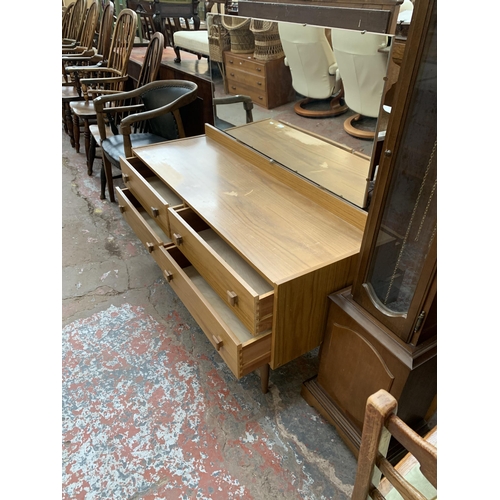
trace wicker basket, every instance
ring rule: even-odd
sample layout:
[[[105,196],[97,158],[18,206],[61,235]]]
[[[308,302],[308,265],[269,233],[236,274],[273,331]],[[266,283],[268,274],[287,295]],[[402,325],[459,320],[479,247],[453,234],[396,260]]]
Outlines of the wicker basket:
[[[280,39],[278,29],[278,25],[276,22],[251,19],[250,29],[254,35],[255,45],[254,58],[260,60],[267,61],[284,57],[284,51]]]
[[[230,50],[230,38],[228,30],[219,24],[212,24],[209,28],[208,36],[209,46],[209,52],[210,60],[214,62],[223,63],[223,52]]]
[[[230,37],[231,52],[236,53],[253,53],[255,46],[254,34],[250,30],[251,18],[242,18],[226,16],[222,16],[222,25],[228,30]]]

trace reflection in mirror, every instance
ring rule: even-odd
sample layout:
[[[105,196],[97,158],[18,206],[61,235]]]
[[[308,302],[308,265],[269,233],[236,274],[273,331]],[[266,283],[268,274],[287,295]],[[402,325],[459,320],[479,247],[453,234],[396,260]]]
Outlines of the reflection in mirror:
[[[216,98],[231,95],[247,95],[253,102],[253,124],[246,124],[246,116],[241,104],[216,107],[216,116],[225,122],[228,134],[318,185],[362,208],[367,208],[369,189],[375,168],[370,161],[375,142],[374,136],[384,137],[383,119],[377,126],[392,43],[390,36],[282,22],[260,21],[234,16],[220,16],[207,22],[226,35],[227,49],[220,64],[211,64]],[[227,123],[235,127],[227,129]]]

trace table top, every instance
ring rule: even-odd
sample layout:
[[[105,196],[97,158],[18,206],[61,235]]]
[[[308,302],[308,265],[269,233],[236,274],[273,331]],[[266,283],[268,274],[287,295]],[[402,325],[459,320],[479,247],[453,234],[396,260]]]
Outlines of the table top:
[[[277,283],[359,253],[363,232],[286,185],[245,158],[244,151],[240,154],[231,151],[212,138],[205,136],[177,140],[133,149],[134,153],[166,184],[218,233],[227,242],[270,281]]]
[[[276,120],[267,119],[227,130],[228,134],[308,179],[359,207],[364,207],[366,203],[370,162],[368,158],[356,154],[345,148],[335,145],[320,138]]]

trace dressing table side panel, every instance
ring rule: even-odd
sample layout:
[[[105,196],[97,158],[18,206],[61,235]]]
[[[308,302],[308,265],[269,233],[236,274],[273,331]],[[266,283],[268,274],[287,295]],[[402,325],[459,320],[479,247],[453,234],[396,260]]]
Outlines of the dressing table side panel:
[[[320,345],[323,339],[327,318],[328,306],[328,295],[345,287],[352,283],[358,260],[358,253],[333,263],[287,281],[276,285],[275,290],[275,303],[271,358],[270,367],[275,369],[304,354]]]

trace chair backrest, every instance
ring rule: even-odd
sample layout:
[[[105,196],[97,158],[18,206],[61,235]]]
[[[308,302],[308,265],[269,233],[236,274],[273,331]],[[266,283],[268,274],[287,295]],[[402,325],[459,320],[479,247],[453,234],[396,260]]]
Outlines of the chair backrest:
[[[138,88],[150,82],[154,81],[157,77],[162,58],[164,46],[164,35],[160,32],[155,32],[152,36],[147,48],[145,56],[138,79],[137,86]]]
[[[81,36],[79,42],[79,47],[84,47],[88,49],[92,48],[96,31],[98,19],[98,11],[97,0],[91,0],[89,7],[88,7],[84,23]]]
[[[192,102],[196,97],[197,89],[197,85],[192,82],[180,80],[166,80],[161,83],[157,82],[153,82],[143,87],[144,92],[140,95],[145,111],[155,110],[161,107],[172,103],[178,100],[178,104],[179,108]],[[177,112],[159,115],[148,120],[147,128],[149,132],[169,140],[185,137],[181,116],[178,108]]]
[[[66,8],[63,14],[62,21],[62,39],[69,38],[70,21],[71,23],[72,12],[75,5],[75,2],[71,2]]]
[[[87,0],[76,0],[75,4],[71,12],[71,18],[69,24],[68,34],[67,38],[74,40],[79,40],[83,26],[87,4]]]
[[[121,11],[116,21],[113,32],[109,53],[107,59],[106,67],[115,70],[118,74],[122,75],[126,74],[129,59],[133,46],[137,25],[137,14],[130,9],[126,8]]]
[[[317,99],[325,99],[331,97],[336,91],[337,83],[335,59],[333,50],[328,41],[324,28],[309,26],[299,26],[295,24],[279,23],[278,28],[280,39],[285,55],[285,64],[290,68],[292,79],[292,85],[296,92],[306,97]]]
[[[102,14],[99,29],[99,35],[97,45],[97,54],[107,57],[109,53],[111,43],[114,21],[114,2],[108,1],[105,5]]]
[[[424,500],[437,497],[437,448],[419,435],[397,416],[397,400],[385,390],[380,390],[368,398],[366,408],[360,447],[359,451],[357,472],[351,500],[365,500],[369,498],[380,500],[387,498],[382,495],[380,486],[380,478],[383,473],[384,481],[389,482],[394,489],[390,494],[398,493],[406,500]],[[416,460],[415,467],[404,476],[398,471],[398,464],[394,467],[386,458],[391,437],[395,438],[411,455]],[[418,473],[413,475],[412,481],[408,480],[412,471]]]
[[[388,57],[388,52],[381,52],[387,45],[388,41],[387,36],[383,35],[338,29],[331,29],[331,36],[335,57],[343,84],[346,104],[355,112],[365,116],[374,118],[378,116],[387,71]]]

